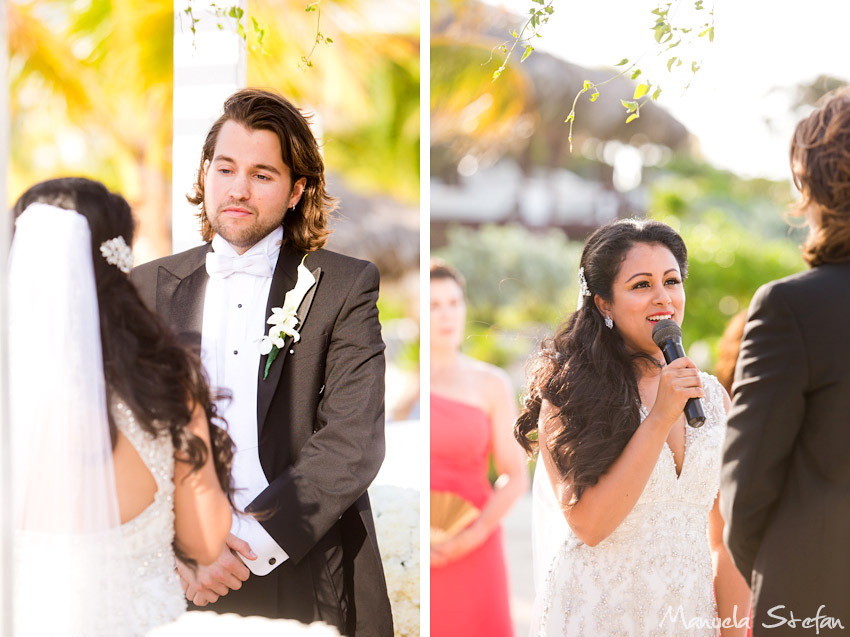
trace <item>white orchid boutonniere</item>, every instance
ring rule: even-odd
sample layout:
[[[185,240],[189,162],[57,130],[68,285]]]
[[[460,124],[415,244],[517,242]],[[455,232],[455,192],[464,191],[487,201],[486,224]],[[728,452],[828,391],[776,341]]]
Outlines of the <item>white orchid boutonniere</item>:
[[[263,381],[267,378],[271,366],[280,351],[284,346],[285,337],[291,336],[296,343],[300,340],[300,334],[297,329],[299,320],[297,316],[297,311],[306,294],[315,283],[315,279],[311,272],[303,265],[307,255],[306,254],[297,268],[297,280],[295,286],[290,291],[286,293],[282,307],[272,307],[272,315],[267,321],[271,326],[267,335],[262,337],[260,344],[260,354],[269,356],[264,370]]]

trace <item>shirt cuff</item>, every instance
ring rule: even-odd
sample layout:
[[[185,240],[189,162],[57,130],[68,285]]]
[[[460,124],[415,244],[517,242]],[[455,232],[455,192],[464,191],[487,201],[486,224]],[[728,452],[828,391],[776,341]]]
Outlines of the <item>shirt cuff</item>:
[[[288,554],[283,550],[255,518],[233,512],[231,533],[249,544],[251,549],[258,557],[254,560],[247,559],[237,552],[239,557],[254,575],[265,576],[289,558]]]

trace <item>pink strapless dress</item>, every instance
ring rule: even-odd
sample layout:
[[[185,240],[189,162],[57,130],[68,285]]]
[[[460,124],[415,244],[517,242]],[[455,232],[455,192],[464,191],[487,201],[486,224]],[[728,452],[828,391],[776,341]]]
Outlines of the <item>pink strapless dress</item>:
[[[430,634],[434,637],[512,637],[513,632],[509,609],[508,585],[501,529],[497,529],[480,547],[446,567],[430,568]],[[436,395],[430,394],[431,419],[430,430],[430,487],[432,491],[451,491],[482,509],[492,495],[492,490],[487,478],[491,445],[491,422],[485,413],[476,407]]]

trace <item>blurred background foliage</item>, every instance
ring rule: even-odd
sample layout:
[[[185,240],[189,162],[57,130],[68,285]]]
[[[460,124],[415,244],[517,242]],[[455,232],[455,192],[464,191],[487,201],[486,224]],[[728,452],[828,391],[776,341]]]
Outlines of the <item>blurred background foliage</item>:
[[[791,199],[789,183],[766,180],[744,180],[733,174],[689,159],[673,162],[655,173],[649,187],[649,216],[672,226],[683,236],[689,251],[689,271],[685,286],[687,302],[682,337],[689,355],[706,371],[714,372],[718,343],[730,318],[747,307],[756,289],[764,283],[805,269],[798,247],[804,234],[783,221]],[[468,314],[465,353],[508,369],[521,387],[525,363],[538,344],[575,310],[578,293],[577,272],[584,236],[570,236],[561,229],[531,230],[518,224],[504,225],[486,224],[474,229],[458,225],[449,228],[447,243],[433,253],[455,265],[467,280]]]
[[[170,254],[171,157],[173,76],[173,0],[126,1],[106,0],[10,0],[6,4],[9,31],[11,151],[7,204],[11,204],[32,183],[56,176],[83,175],[99,179],[128,198],[140,222],[140,241],[150,248],[150,257]],[[327,169],[341,177],[347,189],[365,197],[385,197],[415,209],[419,199],[419,4],[410,0],[390,3],[380,0],[322,0],[321,31],[334,42],[317,45],[310,68],[299,71],[299,63],[315,43],[318,11],[305,11],[307,0],[252,0],[247,3],[246,21],[252,16],[265,31],[262,49],[248,38],[248,84],[274,87],[301,105],[319,113]],[[224,17],[222,28],[234,28]]]
[[[498,48],[527,18],[477,0],[431,0],[431,234],[433,254],[455,265],[467,279],[468,313],[465,353],[508,369],[518,389],[525,383],[524,365],[544,337],[550,336],[576,307],[578,262],[584,239],[605,221],[632,216],[657,218],[679,230],[688,246],[690,267],[685,286],[687,301],[683,332],[685,348],[701,368],[714,373],[718,343],[730,318],[747,307],[758,286],[806,268],[797,248],[806,234],[788,215],[796,195],[790,180],[750,179],[714,167],[703,158],[698,141],[679,120],[655,103],[646,103],[639,119],[627,125],[617,99],[589,104],[580,101],[574,150],[570,153],[565,116],[583,80],[602,81],[617,73],[609,68],[586,68],[539,50],[520,63],[519,55],[512,57],[495,83],[489,78],[505,57]],[[816,100],[842,82],[821,77],[796,89],[788,114],[798,120]],[[605,91],[630,100],[638,81],[618,78]]]

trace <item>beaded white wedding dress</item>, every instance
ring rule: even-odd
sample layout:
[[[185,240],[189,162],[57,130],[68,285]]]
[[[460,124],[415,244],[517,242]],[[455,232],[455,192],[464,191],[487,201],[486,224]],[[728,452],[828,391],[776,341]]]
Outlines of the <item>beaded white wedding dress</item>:
[[[566,525],[566,534],[548,564],[542,594],[538,590],[533,631],[536,635],[601,637],[714,636],[718,634],[713,587],[712,564],[707,535],[708,516],[718,493],[722,446],[726,425],[723,391],[715,377],[700,373],[706,396],[703,402],[707,420],[701,428],[686,427],[685,453],[681,474],[677,476],[672,452],[666,443],[637,504],[610,536],[594,547],[583,544]],[[641,407],[641,419],[647,416],[645,409]]]
[[[125,600],[129,626],[133,635],[144,635],[152,628],[173,621],[186,610],[186,602],[175,567],[175,557],[172,546],[175,531],[173,502],[174,448],[168,431],[161,432],[155,439],[141,428],[129,408],[122,401],[114,401],[112,412],[117,427],[129,440],[155,479],[157,489],[154,500],[143,512],[120,527],[119,539],[129,572],[130,598]]]

